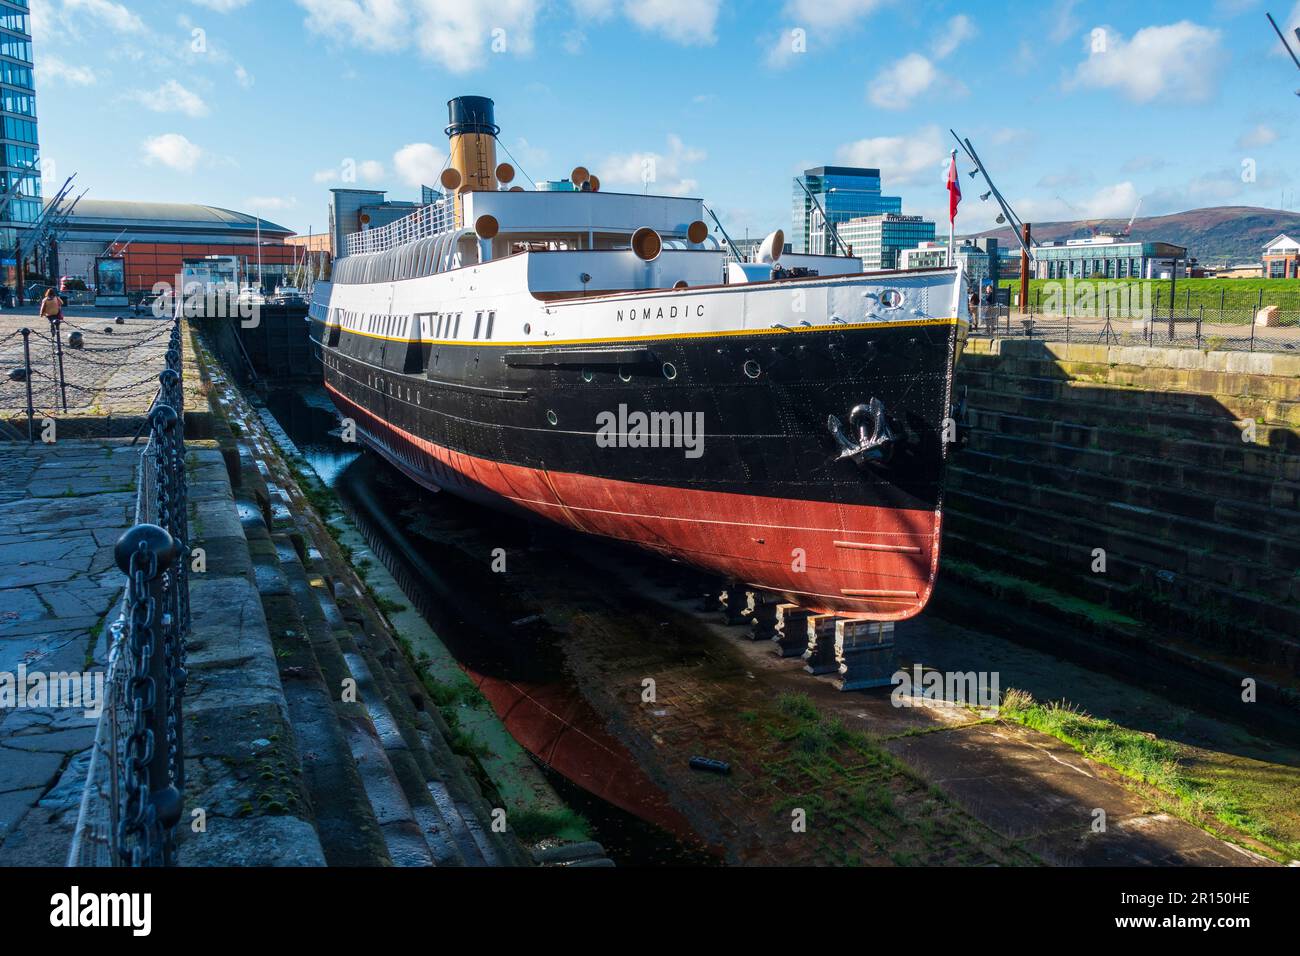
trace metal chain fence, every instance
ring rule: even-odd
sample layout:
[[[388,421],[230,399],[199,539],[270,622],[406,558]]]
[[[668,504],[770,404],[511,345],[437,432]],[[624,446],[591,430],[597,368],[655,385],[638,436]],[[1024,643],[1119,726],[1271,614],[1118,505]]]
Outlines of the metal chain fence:
[[[105,704],[98,726],[68,866],[170,866],[176,863],[175,829],[181,817],[185,786],[182,705],[186,681],[185,658],[190,625],[187,499],[181,330],[178,315],[172,324],[164,371],[158,375],[159,389],[148,416],[148,439],[140,455],[135,523],[116,543],[115,558],[127,581],[119,617],[110,627]]]
[[[0,438],[38,440],[38,422],[78,408],[89,408],[102,417],[102,438],[135,433],[139,416],[129,410],[143,408],[157,379],[154,375],[132,376],[134,368],[123,363],[127,353],[143,349],[148,358],[161,351],[175,323],[152,321],[127,324],[125,319],[97,323],[91,317],[58,317],[48,319],[48,329],[35,326],[11,330],[0,339]],[[77,425],[80,435],[93,430],[97,438],[101,432],[98,424],[92,428],[84,421]],[[113,408],[124,409],[114,419]]]

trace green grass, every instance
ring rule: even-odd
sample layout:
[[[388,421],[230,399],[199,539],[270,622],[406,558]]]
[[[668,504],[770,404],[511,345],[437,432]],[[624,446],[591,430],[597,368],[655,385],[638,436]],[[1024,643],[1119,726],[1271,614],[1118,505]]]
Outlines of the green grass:
[[[1300,279],[1179,279],[1175,287],[1176,307],[1180,314],[1187,306],[1189,292],[1191,308],[1196,315],[1204,305],[1206,321],[1217,321],[1221,301],[1226,310],[1250,311],[1257,308],[1262,291],[1264,305],[1275,305],[1287,312],[1300,311]],[[1089,280],[1076,279],[1073,286],[1076,303],[1100,295],[1097,286],[1103,283],[1131,285],[1149,282],[1153,304],[1158,294],[1160,307],[1168,309],[1171,281],[1165,280],[1111,279],[1097,277]],[[1030,279],[1029,301],[1036,307],[1040,301],[1047,301],[1051,294],[1050,285],[1059,289],[1058,295],[1064,295],[1064,280]],[[1019,279],[1000,281],[1001,287],[1018,293]],[[1136,298],[1139,293],[1135,290],[1128,294]],[[1227,316],[1224,321],[1232,321],[1235,317]]]
[[[1237,829],[1287,858],[1300,858],[1300,836],[1297,832],[1291,787],[1274,779],[1276,768],[1254,761],[1220,761],[1197,759],[1189,748],[1088,715],[1067,702],[1039,703],[1025,692],[1011,687],[1005,692],[1000,710],[1001,717],[1059,739],[1086,756],[1151,787],[1170,799],[1164,809],[1199,825],[1207,816]],[[1246,763],[1259,765],[1263,772],[1257,772]]]
[[[770,706],[754,711],[745,721],[753,726],[765,788],[774,798],[773,810],[784,820],[795,810],[804,811],[817,862],[854,865],[887,857],[899,865],[947,863],[957,865],[1022,864],[1035,862],[1033,857],[955,808],[939,789],[927,783],[898,758],[864,733],[847,728],[839,719],[824,716],[808,694],[784,693]]]

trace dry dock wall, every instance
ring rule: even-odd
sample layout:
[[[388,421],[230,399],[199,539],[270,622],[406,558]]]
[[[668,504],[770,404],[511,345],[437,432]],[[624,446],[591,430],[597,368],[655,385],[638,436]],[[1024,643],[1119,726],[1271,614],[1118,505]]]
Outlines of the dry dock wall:
[[[957,384],[967,395],[969,442],[950,462],[944,531],[945,575],[1003,597],[1014,591],[1029,605],[1048,605],[1099,630],[1117,629],[1159,640],[1191,639],[1210,658],[1261,665],[1286,684],[1300,674],[1300,356],[980,339],[969,341],[958,366]]]

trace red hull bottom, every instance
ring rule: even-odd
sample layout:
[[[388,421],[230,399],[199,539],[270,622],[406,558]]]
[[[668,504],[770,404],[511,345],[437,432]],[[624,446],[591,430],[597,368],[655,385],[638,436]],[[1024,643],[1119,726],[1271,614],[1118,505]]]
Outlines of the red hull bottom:
[[[576,530],[634,543],[758,589],[779,593],[803,607],[882,621],[906,620],[920,612],[930,597],[938,568],[940,512],[848,505],[666,487],[507,464],[462,454],[432,443],[383,421],[327,385],[338,407],[354,418],[379,452],[418,483],[491,504],[504,502]]]

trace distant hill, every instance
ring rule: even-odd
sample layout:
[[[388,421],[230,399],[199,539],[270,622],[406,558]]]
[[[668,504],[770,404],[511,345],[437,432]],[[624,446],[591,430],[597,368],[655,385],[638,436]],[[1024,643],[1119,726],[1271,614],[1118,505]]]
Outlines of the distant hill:
[[[1164,241],[1187,247],[1190,255],[1206,265],[1221,265],[1260,261],[1263,247],[1282,232],[1300,239],[1300,213],[1248,206],[1226,206],[1197,209],[1163,216],[1138,218],[1133,222],[1132,238],[1149,241]],[[1032,223],[1033,236],[1040,241],[1086,238],[1091,234],[1090,227],[1104,232],[1119,233],[1127,225],[1127,218],[1095,221]],[[1006,227],[977,234],[996,237],[1004,244],[1015,246],[1016,241],[1010,229]]]

